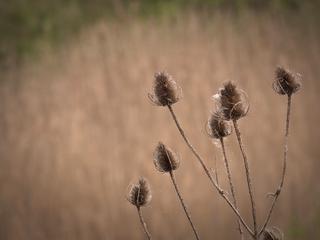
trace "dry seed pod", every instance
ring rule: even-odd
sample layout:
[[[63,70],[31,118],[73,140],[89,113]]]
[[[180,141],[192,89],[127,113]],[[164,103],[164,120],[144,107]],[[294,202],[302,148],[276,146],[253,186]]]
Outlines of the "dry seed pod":
[[[229,81],[230,82],[226,82],[222,88],[220,88],[217,94],[212,97],[217,101],[219,110],[223,115],[223,117],[227,120],[237,120],[246,115],[249,109],[249,106],[245,92],[237,87],[233,82]]]
[[[290,72],[282,67],[277,67],[276,72],[276,77],[274,82],[273,83],[273,88],[278,94],[283,95],[290,95],[296,92],[301,88],[301,84],[298,79],[297,76],[298,75],[295,75]]]
[[[165,72],[159,72],[155,74],[155,76],[153,90],[153,94],[148,94],[149,99],[155,104],[159,106],[166,106],[171,105],[177,102],[178,102],[181,97],[181,89],[169,74]]]
[[[170,149],[163,144],[164,143],[159,142],[154,152],[154,164],[157,170],[161,172],[169,172],[175,170],[179,167],[180,162],[179,159],[175,153]]]
[[[262,236],[261,240],[283,240],[283,235],[282,231],[275,227],[271,227],[273,228],[265,229],[264,231],[262,235]]]
[[[127,200],[132,204],[136,206],[136,207],[140,207],[148,205],[151,201],[152,197],[150,186],[148,182],[145,178],[141,177],[138,182],[137,184],[132,184],[130,187],[130,189],[127,196]]]
[[[209,135],[213,138],[215,138],[219,139],[227,136],[231,134],[232,132],[232,128],[230,123],[224,119],[221,112],[217,111],[210,116],[210,117],[208,121],[208,127],[207,131]]]

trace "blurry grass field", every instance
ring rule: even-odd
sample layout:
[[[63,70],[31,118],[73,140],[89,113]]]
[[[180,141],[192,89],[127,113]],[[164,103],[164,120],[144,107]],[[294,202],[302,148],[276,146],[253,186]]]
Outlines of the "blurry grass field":
[[[205,157],[209,166],[214,167],[214,160],[216,155],[220,179],[225,177],[220,149],[206,136],[204,128],[208,116],[214,105],[210,98],[225,80],[235,80],[248,93],[251,105],[250,113],[240,124],[252,168],[257,202],[259,223],[263,220],[269,201],[265,193],[274,191],[279,181],[282,155],[285,109],[285,99],[275,94],[271,87],[275,67],[279,64],[303,74],[303,90],[293,98],[293,106],[288,168],[286,183],[272,219],[272,224],[282,229],[288,239],[316,239],[320,237],[320,212],[318,175],[320,151],[318,146],[320,113],[318,103],[320,81],[320,34],[316,20],[302,14],[289,18],[248,12],[239,17],[227,14],[217,14],[211,17],[200,17],[193,13],[182,15],[173,21],[160,20],[138,21],[130,19],[120,22],[101,21],[72,39],[58,50],[42,50],[40,59],[3,72],[0,84],[0,133],[0,239],[142,239],[143,235],[135,211],[125,199],[128,184],[144,174],[150,181],[153,189],[153,200],[150,207],[145,209],[144,214],[155,239],[192,239],[192,234],[171,186],[169,177],[155,171],[152,160],[152,152],[159,139],[181,154],[182,163],[177,175],[181,189],[201,235],[205,239],[233,239],[238,235],[233,214],[216,192],[212,190],[200,167],[182,141],[166,109],[153,106],[147,98],[147,93],[151,90],[154,71],[168,70],[183,88],[183,100],[174,106],[193,143]],[[242,164],[234,134],[226,142],[238,191],[240,209],[249,221],[250,214]]]

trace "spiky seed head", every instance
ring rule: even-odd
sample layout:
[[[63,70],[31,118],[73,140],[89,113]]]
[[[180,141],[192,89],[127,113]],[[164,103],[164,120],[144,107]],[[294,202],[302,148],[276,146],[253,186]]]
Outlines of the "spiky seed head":
[[[277,228],[273,227],[272,228],[266,229],[263,231],[262,235],[261,240],[283,240],[283,235],[282,231]]]
[[[214,114],[213,112],[208,121],[208,133],[212,138],[216,138],[219,139],[227,136],[231,134],[232,132],[232,128],[230,122],[226,121],[223,117],[222,112],[218,111],[214,112]]]
[[[154,154],[154,164],[157,170],[161,172],[169,172],[175,170],[179,167],[180,162],[178,157],[177,156],[173,151],[163,144],[164,143],[159,142],[155,149]]]
[[[129,202],[137,207],[142,207],[147,205],[151,202],[152,196],[150,186],[148,182],[144,177],[140,177],[138,183],[130,185],[130,188],[127,197],[127,199]]]
[[[149,99],[154,103],[159,106],[166,106],[171,105],[177,102],[178,102],[181,97],[181,89],[177,84],[176,82],[168,73],[164,72],[159,72],[155,74],[154,81],[153,92],[152,94],[148,94]]]
[[[276,75],[275,80],[273,83],[273,88],[278,94],[283,95],[291,95],[296,92],[301,88],[301,83],[298,79],[297,75],[295,75],[289,71],[282,67],[277,67],[275,73]]]
[[[248,111],[249,107],[245,92],[237,87],[235,83],[234,83],[230,81],[224,84],[222,88],[220,88],[217,94],[212,97],[218,102],[219,112],[220,110],[223,116],[226,120],[237,120],[246,115]]]

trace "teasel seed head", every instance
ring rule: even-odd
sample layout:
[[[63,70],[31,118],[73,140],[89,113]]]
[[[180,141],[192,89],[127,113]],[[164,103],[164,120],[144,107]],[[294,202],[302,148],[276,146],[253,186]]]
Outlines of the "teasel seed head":
[[[179,159],[176,153],[175,153],[161,142],[159,142],[155,149],[154,154],[154,164],[157,170],[161,172],[170,172],[175,170],[179,167],[180,163]]]
[[[178,86],[176,82],[168,73],[164,72],[159,72],[155,74],[154,81],[153,92],[152,94],[148,94],[149,99],[155,104],[159,106],[166,106],[171,105],[179,101],[181,97],[182,94],[180,86]]]
[[[151,201],[152,197],[150,186],[148,182],[144,177],[140,177],[138,183],[130,185],[129,191],[127,196],[127,200],[132,204],[139,208],[139,207],[143,207],[148,205]]]
[[[298,79],[298,75],[294,74],[282,67],[277,67],[276,71],[275,72],[276,76],[272,86],[273,86],[274,91],[281,95],[291,95],[296,92],[301,88],[301,83]]]
[[[283,240],[283,234],[281,230],[275,227],[271,227],[273,228],[265,229],[262,234],[261,240]]]
[[[213,96],[213,99],[217,101],[218,105],[218,108],[221,112],[223,116],[226,120],[237,120],[246,115],[249,109],[249,104],[248,102],[246,93],[242,90],[237,87],[235,83],[228,81],[230,82],[226,82],[222,88],[220,88],[217,94]]]
[[[212,113],[209,119],[208,118],[207,129],[207,133],[208,133],[210,137],[218,139],[223,138],[231,134],[232,132],[232,128],[230,122],[226,121],[223,116],[221,111],[217,111],[213,113]]]

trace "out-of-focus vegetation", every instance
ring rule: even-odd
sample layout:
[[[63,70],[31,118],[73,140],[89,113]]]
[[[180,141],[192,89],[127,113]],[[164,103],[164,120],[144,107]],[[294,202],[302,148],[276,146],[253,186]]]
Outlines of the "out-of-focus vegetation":
[[[89,1],[85,0],[54,0],[56,1],[30,0],[26,1],[20,0],[0,1],[0,29],[1,33],[0,42],[0,60],[5,58],[9,55],[14,58],[19,58],[33,53],[36,46],[60,42],[70,36],[77,32],[84,27],[103,17],[108,17],[109,19],[120,18],[134,15],[143,18],[151,16],[160,16],[171,17],[187,9],[212,12],[218,9],[230,10],[238,12],[244,9],[250,8],[267,10],[298,10],[307,6],[320,5],[318,0],[303,1],[295,0],[272,0],[268,1],[260,0],[161,0],[93,0]]]

